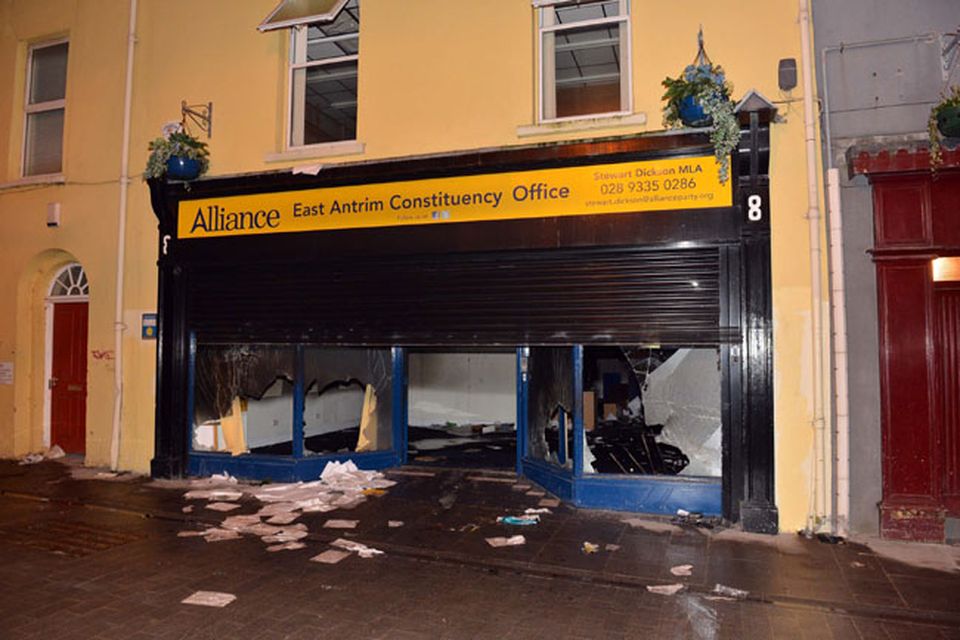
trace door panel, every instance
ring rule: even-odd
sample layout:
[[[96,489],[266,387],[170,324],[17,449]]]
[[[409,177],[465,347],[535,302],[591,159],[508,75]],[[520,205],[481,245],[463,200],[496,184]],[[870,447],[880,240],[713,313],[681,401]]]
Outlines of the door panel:
[[[50,383],[51,403],[51,445],[57,444],[68,453],[85,453],[85,418],[87,387],[87,348],[88,302],[72,303],[58,303],[54,305],[52,370]]]
[[[935,286],[936,321],[937,325],[936,341],[937,369],[939,381],[938,395],[940,399],[940,432],[939,439],[942,456],[943,499],[950,516],[960,516],[960,282]]]

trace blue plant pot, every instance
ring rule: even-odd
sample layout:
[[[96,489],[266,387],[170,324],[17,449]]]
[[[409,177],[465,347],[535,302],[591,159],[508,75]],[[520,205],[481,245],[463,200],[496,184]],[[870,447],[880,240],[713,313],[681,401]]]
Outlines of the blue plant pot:
[[[701,103],[692,96],[687,96],[680,101],[679,106],[679,113],[681,121],[685,126],[697,128],[704,127],[710,127],[713,123],[712,118],[706,114]]]
[[[937,125],[940,132],[943,136],[951,138],[956,138],[960,137],[960,107],[947,107],[940,110],[937,117]]]
[[[196,159],[173,156],[167,160],[167,178],[170,179],[187,181],[196,179],[200,175],[201,166],[200,162]]]

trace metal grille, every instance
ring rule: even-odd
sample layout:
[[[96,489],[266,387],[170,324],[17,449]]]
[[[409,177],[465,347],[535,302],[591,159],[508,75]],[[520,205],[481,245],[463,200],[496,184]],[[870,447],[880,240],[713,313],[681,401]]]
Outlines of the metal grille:
[[[714,344],[736,338],[736,330],[720,327],[719,249],[649,250],[632,248],[576,249],[380,258],[349,261],[317,261],[296,265],[261,264],[236,267],[206,267],[190,273],[189,323],[202,340],[302,341],[349,345],[505,345],[624,344],[635,343]]]

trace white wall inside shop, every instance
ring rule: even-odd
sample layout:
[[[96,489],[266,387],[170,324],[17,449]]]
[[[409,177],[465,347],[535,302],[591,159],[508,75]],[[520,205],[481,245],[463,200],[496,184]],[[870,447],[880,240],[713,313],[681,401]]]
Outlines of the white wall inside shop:
[[[512,353],[411,353],[409,357],[408,381],[409,386],[408,407],[408,424],[416,426],[444,425],[449,422],[459,425],[505,423],[516,423],[516,355]]]

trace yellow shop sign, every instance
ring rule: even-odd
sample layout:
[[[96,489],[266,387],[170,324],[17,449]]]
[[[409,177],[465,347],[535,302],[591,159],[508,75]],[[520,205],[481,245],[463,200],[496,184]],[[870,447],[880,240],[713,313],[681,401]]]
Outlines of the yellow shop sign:
[[[404,181],[180,201],[178,215],[178,238],[191,238],[449,223],[722,207],[732,206],[732,188],[719,182],[715,157],[711,156],[643,161]]]

